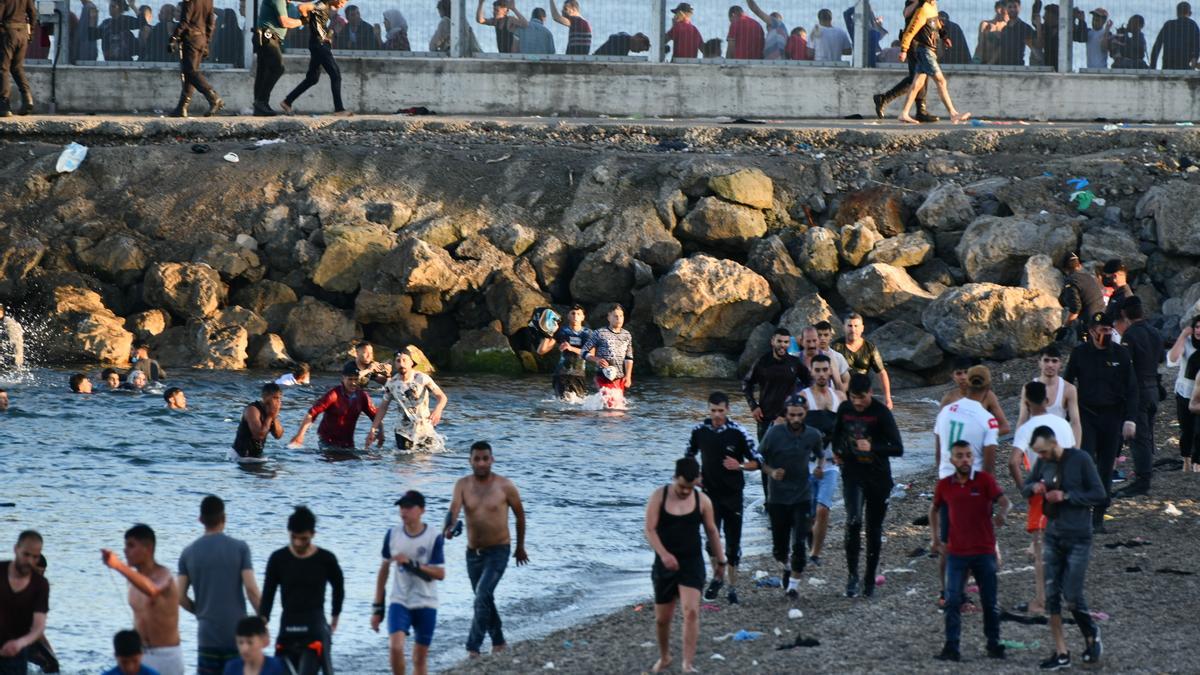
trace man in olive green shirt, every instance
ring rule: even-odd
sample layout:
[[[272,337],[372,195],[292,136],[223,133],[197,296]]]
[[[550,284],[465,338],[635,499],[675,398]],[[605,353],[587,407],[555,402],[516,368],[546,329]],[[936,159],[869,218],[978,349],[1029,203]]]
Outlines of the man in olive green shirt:
[[[288,29],[301,27],[303,23],[300,19],[289,15],[288,3],[284,0],[262,0],[259,10],[259,22],[256,27],[255,48],[258,59],[254,88],[254,101],[253,112],[255,116],[274,116],[279,114],[269,106],[269,101],[272,90],[284,72],[282,43]],[[301,16],[305,16],[312,7],[309,3],[294,6]]]

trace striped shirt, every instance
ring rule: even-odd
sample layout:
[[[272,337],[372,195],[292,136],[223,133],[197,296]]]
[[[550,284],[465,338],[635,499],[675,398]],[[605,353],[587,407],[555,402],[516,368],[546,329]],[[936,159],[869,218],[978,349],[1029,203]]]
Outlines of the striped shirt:
[[[571,55],[586,55],[590,54],[592,39],[592,30],[590,24],[583,18],[579,16],[569,16],[565,17],[570,23],[568,31],[568,38],[566,54]]]

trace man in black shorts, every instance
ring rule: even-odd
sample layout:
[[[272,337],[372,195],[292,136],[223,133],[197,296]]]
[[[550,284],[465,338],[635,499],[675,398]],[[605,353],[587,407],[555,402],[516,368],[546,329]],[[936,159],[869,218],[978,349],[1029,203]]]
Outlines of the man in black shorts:
[[[723,527],[725,538],[725,556],[728,563],[728,600],[732,604],[739,602],[736,590],[736,571],[739,560],[743,513],[744,472],[760,470],[760,462],[755,450],[754,439],[747,430],[728,418],[730,403],[727,395],[721,392],[713,392],[708,399],[710,417],[692,429],[686,455],[692,458],[700,454],[703,491],[712,502],[715,526],[719,529]],[[716,598],[722,585],[720,579],[714,579],[706,590],[705,599],[712,600]]]
[[[722,547],[714,521],[711,500],[695,489],[700,477],[700,467],[692,457],[677,459],[673,483],[653,492],[646,508],[645,536],[656,553],[651,575],[655,594],[656,637],[660,656],[650,671],[661,672],[670,667],[670,632],[676,604],[682,603],[684,616],[682,671],[692,672],[699,631],[699,614],[700,594],[705,576],[700,531],[702,525],[707,535],[715,577],[721,579],[726,563],[722,558]]]

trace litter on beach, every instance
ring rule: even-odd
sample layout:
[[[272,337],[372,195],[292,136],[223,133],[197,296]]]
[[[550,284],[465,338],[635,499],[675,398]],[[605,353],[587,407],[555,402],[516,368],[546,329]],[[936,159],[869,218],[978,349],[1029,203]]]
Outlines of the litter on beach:
[[[701,611],[708,612],[717,612],[721,609],[719,606],[712,604],[703,604],[701,607]]]
[[[65,147],[58,159],[56,165],[56,169],[57,173],[67,173],[74,172],[81,164],[84,160],[88,152],[88,148],[78,143],[72,142]]]
[[[748,631],[743,629],[732,635],[732,640],[737,642],[748,641],[754,641],[760,638],[764,635],[762,632],[754,631]]]
[[[232,163],[238,163],[240,160],[239,156],[233,152],[229,152],[222,158],[226,161]]]
[[[827,582],[823,579],[815,577],[808,577],[808,584],[815,587],[818,587],[826,584]]]
[[[262,139],[255,141],[254,146],[256,147],[260,147],[277,144],[285,143],[287,140],[280,138],[273,139]]]
[[[714,653],[710,658],[710,660],[719,661],[723,661],[726,659],[722,655],[718,653]]]
[[[1183,515],[1183,512],[1179,509],[1172,503],[1168,502],[1164,511],[1166,515],[1175,517]]]
[[[755,583],[756,587],[765,588],[782,588],[782,581],[780,577],[769,576],[757,579]]]
[[[788,611],[788,618],[792,620],[797,620],[802,618],[803,614],[801,610],[797,608],[793,608]]]

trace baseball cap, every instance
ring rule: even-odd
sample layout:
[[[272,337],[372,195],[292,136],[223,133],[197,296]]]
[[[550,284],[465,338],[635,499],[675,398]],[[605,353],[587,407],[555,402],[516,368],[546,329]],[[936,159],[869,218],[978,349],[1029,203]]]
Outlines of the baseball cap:
[[[1094,9],[1089,13],[1106,18],[1110,17],[1109,16],[1109,12],[1105,8],[1099,7]]]
[[[1103,326],[1110,327],[1114,326],[1112,318],[1103,312],[1097,312],[1091,316],[1088,322],[1089,326]]]
[[[694,13],[693,7],[688,3],[684,2],[680,2],[676,7],[671,10],[671,14],[680,13]]]
[[[342,376],[348,376],[357,377],[359,374],[359,370],[354,362],[349,363],[345,364],[342,370]]]
[[[1111,259],[1105,262],[1103,269],[1103,274],[1114,274],[1120,271],[1126,271],[1126,267],[1120,259]]]
[[[967,372],[967,381],[970,386],[980,388],[991,386],[991,376],[990,371],[986,366],[980,365],[970,367]]]
[[[409,506],[417,506],[423,508],[425,507],[425,499],[421,492],[414,490],[409,490],[402,495],[399,499],[394,502],[394,505],[398,505],[402,507]]]

